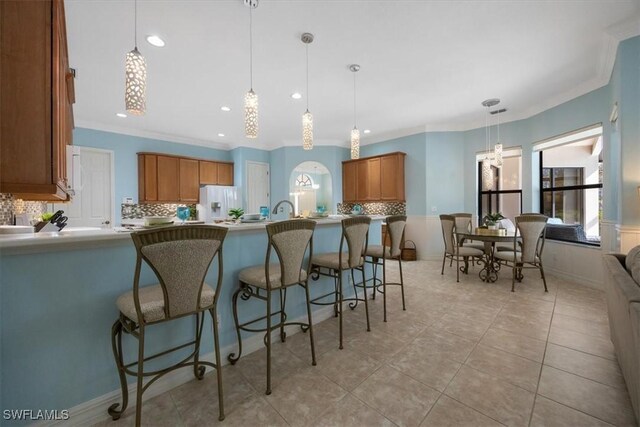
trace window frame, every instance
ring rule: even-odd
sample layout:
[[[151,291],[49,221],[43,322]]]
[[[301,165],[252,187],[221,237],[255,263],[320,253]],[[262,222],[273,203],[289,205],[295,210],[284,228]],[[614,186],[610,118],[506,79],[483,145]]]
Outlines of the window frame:
[[[551,175],[549,188],[543,188],[543,172],[545,168],[543,163],[543,154],[545,149],[539,150],[539,183],[540,187],[539,202],[539,210],[541,214],[544,214],[544,196],[545,192],[551,192],[553,201],[553,193],[557,191],[574,191],[576,190],[603,189],[603,183],[601,182],[597,184],[584,184],[572,186],[566,186],[554,187],[554,182],[553,175]],[[594,247],[601,247],[601,242],[588,242],[550,238],[549,240],[572,243],[582,245]],[[553,169],[568,169],[566,168],[546,168],[547,169],[551,169],[551,174],[553,173]],[[548,147],[547,150],[553,149],[555,147]]]
[[[489,208],[488,212],[500,212],[500,199],[497,197],[497,210],[492,210],[491,200],[493,195],[498,196],[502,194],[519,194],[519,206],[520,214],[522,214],[523,197],[522,196],[522,188],[515,190],[483,190],[482,173],[482,161],[477,161],[478,167],[478,210],[477,214],[479,226],[482,222],[482,200],[484,195],[488,195],[489,204]],[[498,182],[499,182],[501,168],[496,167]]]

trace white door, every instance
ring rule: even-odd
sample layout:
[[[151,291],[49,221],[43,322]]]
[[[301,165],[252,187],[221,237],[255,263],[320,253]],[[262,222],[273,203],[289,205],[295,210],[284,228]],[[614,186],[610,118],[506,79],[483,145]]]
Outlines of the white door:
[[[247,195],[247,200],[246,213],[260,213],[260,206],[270,206],[270,188],[269,163],[246,161],[247,173],[246,181]]]
[[[88,227],[111,227],[113,220],[114,198],[113,151],[97,149],[86,147],[80,147],[80,156],[81,184],[71,202],[63,204],[53,204],[53,210],[64,210],[64,215],[68,217],[67,225],[71,227],[83,226]]]

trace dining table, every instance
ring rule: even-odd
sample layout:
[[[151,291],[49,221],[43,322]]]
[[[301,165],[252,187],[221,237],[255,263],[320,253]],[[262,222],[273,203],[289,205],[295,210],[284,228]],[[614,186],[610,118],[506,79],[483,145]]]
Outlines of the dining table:
[[[484,282],[491,283],[497,281],[500,268],[500,263],[495,260],[494,255],[496,243],[509,243],[513,244],[515,237],[519,242],[520,238],[515,232],[502,229],[498,230],[482,229],[477,228],[467,231],[455,232],[458,244],[463,245],[466,240],[473,241],[480,241],[484,243],[484,255],[482,259],[483,267],[479,272],[479,276]],[[468,265],[465,262],[465,267],[460,267],[467,269]]]

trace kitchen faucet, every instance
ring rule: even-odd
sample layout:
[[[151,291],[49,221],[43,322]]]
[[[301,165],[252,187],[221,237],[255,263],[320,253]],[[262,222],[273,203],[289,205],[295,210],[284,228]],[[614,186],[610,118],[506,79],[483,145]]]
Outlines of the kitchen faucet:
[[[272,212],[272,214],[277,214],[278,212],[278,208],[279,208],[281,204],[286,203],[290,205],[291,207],[291,211],[289,215],[290,218],[293,217],[295,209],[295,208],[292,202],[288,200],[285,199],[278,202],[277,203],[274,208]]]

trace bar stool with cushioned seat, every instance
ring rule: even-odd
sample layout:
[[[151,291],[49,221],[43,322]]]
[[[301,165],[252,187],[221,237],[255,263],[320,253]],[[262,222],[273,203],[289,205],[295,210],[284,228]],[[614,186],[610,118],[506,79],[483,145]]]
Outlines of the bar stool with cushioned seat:
[[[385,219],[390,238],[390,248],[383,245],[369,245],[365,253],[365,262],[369,263],[373,265],[373,295],[375,300],[375,291],[380,292],[378,288],[382,285],[384,315],[382,320],[387,321],[386,298],[386,285],[395,285],[400,286],[401,290],[403,310],[406,310],[401,257],[401,250],[400,246],[405,229],[407,217],[404,215],[389,216]],[[400,283],[387,282],[386,277],[386,259],[398,260],[400,279]],[[382,280],[377,278],[377,266],[382,265],[382,272],[383,276]],[[363,287],[367,284],[356,285]],[[370,257],[370,261],[366,260]]]
[[[299,325],[305,333],[308,329],[312,356],[312,365],[316,365],[312,320],[308,283],[308,274],[313,253],[313,234],[317,222],[309,220],[289,220],[266,225],[268,245],[264,264],[243,269],[239,274],[239,288],[233,295],[233,312],[238,342],[238,354],[232,353],[227,356],[231,364],[235,364],[241,356],[242,350],[241,331],[260,332],[265,332],[265,345],[267,349],[267,374],[266,395],[271,394],[271,332],[280,328],[280,338],[283,343],[286,339],[284,327],[288,325]],[[288,322],[285,310],[287,288],[297,284],[305,289],[308,323],[294,322]],[[266,315],[240,324],[238,313],[238,297],[245,301],[256,298],[266,302]],[[273,291],[278,291],[280,299],[280,311],[272,312],[271,303]],[[250,325],[266,320],[266,328],[254,327]],[[275,252],[279,263],[271,263],[271,253],[272,248]],[[276,325],[271,324],[273,315],[279,315],[280,319]],[[308,249],[308,259],[305,266],[305,255]]]
[[[367,325],[367,331],[370,331],[370,327],[366,289],[364,287],[364,297],[360,299],[355,291],[354,269],[362,272],[362,282],[366,284],[364,268],[364,255],[367,249],[368,241],[368,234],[371,218],[367,216],[358,216],[342,219],[342,233],[339,246],[339,252],[319,254],[312,257],[312,274],[317,276],[321,275],[334,278],[334,291],[315,298],[310,303],[320,305],[333,305],[335,314],[339,319],[339,348],[343,349],[343,327],[342,304],[345,300],[356,302],[350,304],[350,308],[354,309],[359,301],[364,301]],[[347,299],[343,298],[342,276],[344,271],[350,271],[354,285],[355,297]],[[329,296],[333,296],[333,301],[329,302],[320,301]],[[343,252],[346,240],[348,252]]]
[[[224,420],[223,396],[217,316],[217,303],[223,274],[222,247],[228,229],[222,227],[197,225],[182,225],[150,230],[138,231],[131,234],[137,253],[133,290],[122,295],[116,300],[120,314],[112,328],[112,346],[120,380],[122,395],[122,406],[118,411],[118,403],[109,406],[108,412],[114,420],[119,419],[128,406],[127,374],[137,377],[136,411],[136,426],[141,424],[142,394],[153,383],[162,376],[180,367],[193,366],[194,375],[199,380],[203,378],[206,365],[215,368],[217,373],[219,408],[219,420]],[[187,316],[195,316],[195,337],[192,341],[144,358],[145,332],[147,327]],[[212,318],[216,363],[199,360],[200,344],[206,310]],[[168,368],[145,372],[143,368],[145,362],[193,345],[193,350],[190,355]],[[138,360],[132,363],[124,364],[122,340],[123,332],[138,339]],[[149,265],[157,277],[159,284],[141,287],[139,283],[142,261]],[[209,267],[216,256],[218,257],[218,272],[215,288],[204,282]],[[146,377],[152,378],[143,385],[143,379]],[[130,368],[137,365],[135,372]]]
[[[474,258],[480,260],[484,256],[485,252],[481,250],[468,247],[463,247],[457,244],[456,245],[455,230],[455,216],[442,214],[440,217],[445,247],[443,258],[441,274],[444,274],[444,270],[446,259],[448,258],[456,261],[457,282],[459,282],[459,275],[460,271],[459,262],[461,258],[465,264],[465,274],[468,268],[468,258]]]

